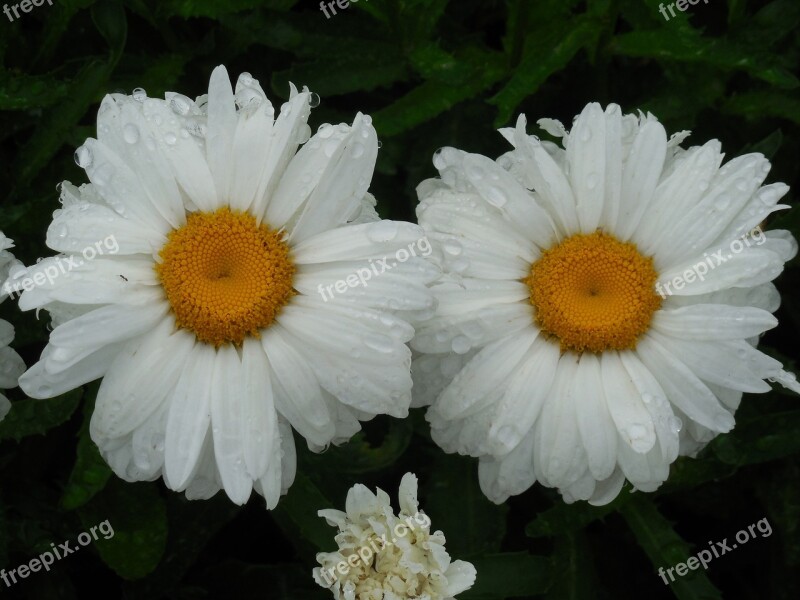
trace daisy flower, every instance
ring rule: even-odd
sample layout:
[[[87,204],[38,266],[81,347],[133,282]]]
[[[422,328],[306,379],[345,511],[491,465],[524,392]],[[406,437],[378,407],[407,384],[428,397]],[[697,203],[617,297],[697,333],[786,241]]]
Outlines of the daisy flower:
[[[313,570],[314,579],[320,586],[331,589],[335,600],[453,600],[456,595],[472,587],[476,578],[476,569],[471,563],[459,560],[452,561],[445,549],[445,536],[441,531],[431,532],[431,520],[418,508],[417,493],[418,483],[415,475],[408,473],[402,479],[399,490],[399,513],[395,515],[389,496],[378,488],[376,495],[359,483],[349,490],[346,501],[346,512],[332,509],[320,510],[318,514],[339,531],[335,538],[339,548],[336,552],[318,554],[317,559],[321,566]]]
[[[14,340],[14,327],[5,320],[0,319],[0,390],[17,387],[19,377],[25,370],[24,360],[8,345]],[[9,251],[15,244],[0,231],[0,303],[10,296],[11,287],[6,285],[7,278],[12,267],[19,266],[19,263]],[[0,420],[4,419],[12,407],[5,395],[0,392]]]
[[[348,440],[365,421],[379,414],[406,417],[410,400],[410,317],[417,311],[430,311],[434,301],[426,287],[433,269],[414,257],[360,286],[323,299],[319,291],[422,236],[418,225],[378,220],[369,187],[379,146],[370,118],[359,113],[352,125],[323,125],[313,137],[306,121],[317,96],[293,87],[277,118],[258,81],[248,74],[240,75],[234,92],[225,67],[217,67],[211,76],[208,94],[195,99],[169,92],[165,100],[149,98],[143,90],[106,96],[98,113],[97,139],[89,139],[75,154],[91,183],[78,187],[63,183],[61,201],[47,235],[47,245],[60,254],[30,267],[28,275],[50,272],[48,281],[21,295],[20,308],[49,310],[54,327],[40,361],[21,377],[21,387],[33,398],[49,398],[102,377],[89,431],[114,473],[128,481],[163,479],[168,487],[192,498],[208,498],[223,488],[233,502],[244,504],[254,488],[272,509],[293,481],[296,464],[292,427],[317,451]]]
[[[514,127],[499,131],[515,149],[495,160],[446,147],[433,158],[441,177],[420,184],[418,217],[436,251],[431,255],[446,274],[433,288],[439,303],[437,317],[420,327],[411,347],[422,354],[411,369],[422,392],[415,402],[432,405],[428,413],[434,439],[444,450],[480,457],[479,476],[484,494],[498,503],[529,488],[536,481],[559,490],[566,501],[586,500],[599,505],[613,500],[627,478],[636,490],[653,491],[668,478],[669,466],[681,454],[693,455],[717,434],[730,431],[743,392],[769,392],[768,379],[800,392],[796,379],[778,362],[755,349],[760,333],[777,325],[778,292],[771,283],[798,249],[789,232],[755,230],[789,189],[782,182],[762,186],[771,165],[761,154],[747,154],[724,163],[719,141],[683,149],[687,131],[668,138],[664,128],[652,115],[622,115],[618,105],[588,104],[569,130],[555,120],[541,120],[542,128],[563,141],[563,147],[526,134],[524,115]]]

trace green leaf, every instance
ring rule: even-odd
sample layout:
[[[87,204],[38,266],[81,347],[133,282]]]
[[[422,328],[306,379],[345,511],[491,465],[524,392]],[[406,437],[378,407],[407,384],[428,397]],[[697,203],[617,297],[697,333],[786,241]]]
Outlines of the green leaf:
[[[434,460],[434,472],[439,475],[426,483],[424,509],[432,521],[432,529],[441,530],[446,534],[448,551],[454,556],[471,555],[499,551],[506,531],[507,505],[497,505],[488,500],[480,489],[475,461],[469,458],[451,455],[441,455]],[[458,499],[458,510],[454,510],[453,499]]]
[[[92,18],[97,28],[108,44],[111,50],[112,62],[116,63],[123,51],[125,47],[127,36],[127,23],[125,11],[120,0],[102,0],[91,7]]]
[[[761,140],[752,144],[746,144],[738,154],[740,155],[748,153],[762,153],[766,158],[771,159],[777,154],[783,142],[784,138],[783,133],[781,129],[777,129]]]
[[[61,499],[61,506],[66,510],[72,510],[85,504],[104,488],[113,473],[102,457],[95,443],[91,440],[89,430],[91,418],[94,408],[94,400],[83,403],[84,420],[78,436],[77,453],[76,460]]]
[[[26,185],[51,159],[61,147],[71,131],[84,116],[92,103],[97,102],[102,98],[107,87],[111,66],[106,62],[91,61],[80,72],[70,86],[70,95],[53,110],[48,111],[37,128],[20,150],[16,164],[18,176],[16,183],[18,187]]]
[[[666,570],[686,561],[693,555],[689,544],[676,533],[670,523],[658,510],[651,500],[642,494],[636,494],[634,499],[623,506],[620,511],[634,534],[639,544],[645,552],[656,569],[663,568],[671,590],[679,600],[714,600],[722,598],[721,594],[713,585],[702,570],[691,570],[684,576],[675,575],[675,582],[669,581]],[[654,570],[653,576],[656,581],[659,577],[659,572]]]
[[[672,29],[666,28],[661,30],[635,31],[617,36],[612,47],[615,53],[626,56],[692,63],[699,63],[730,71],[739,70],[746,72],[753,77],[785,89],[792,89],[800,86],[800,80],[793,74],[780,64],[780,57],[759,52],[755,52],[750,48],[740,46],[723,38],[702,37],[696,29]]]
[[[796,124],[800,125],[800,100],[794,95],[790,95],[774,90],[744,92],[732,95],[722,106],[723,112],[742,115],[751,120],[762,120],[766,117],[775,117],[785,119]]]
[[[590,549],[585,536],[579,533],[560,536],[556,539],[555,551],[552,561],[552,578],[554,583],[546,598],[554,600],[590,600],[594,598],[597,587],[597,577]]]
[[[747,39],[754,44],[764,44],[771,47],[791,33],[796,33],[796,29],[800,24],[800,4],[794,0],[777,0],[762,7],[752,18],[744,32],[748,35]]]
[[[745,16],[746,8],[746,0],[728,0],[728,24],[734,24],[741,20]]]
[[[165,16],[179,16],[184,18],[197,17],[204,17],[215,19],[225,15],[258,8],[266,8],[274,10],[287,10],[296,4],[298,0],[229,0],[222,2],[215,0],[166,0],[159,3],[159,14]]]
[[[310,468],[315,472],[333,471],[356,475],[372,472],[390,467],[401,457],[410,444],[413,432],[413,428],[410,419],[390,419],[388,431],[378,446],[372,446],[367,440],[363,432],[359,432],[348,442],[342,446],[334,447],[321,454],[309,453],[302,455]]]
[[[129,483],[113,478],[103,491],[78,510],[85,531],[107,521],[113,529],[113,535],[108,539],[101,538],[93,542],[102,560],[122,578],[132,580],[143,578],[154,570],[163,556],[167,539],[167,519],[165,506],[157,485],[152,483]]]
[[[0,424],[0,440],[9,439],[19,441],[25,437],[33,435],[43,435],[49,430],[66,422],[75,411],[83,394],[82,389],[77,389],[57,398],[47,400],[25,399],[13,403],[11,411]]]
[[[286,70],[274,73],[272,79],[272,87],[275,91],[288,89],[288,81],[300,86],[304,85],[313,86],[313,91],[324,97],[339,95],[360,91],[370,91],[376,88],[388,86],[405,78],[406,70],[400,55],[383,51],[375,52],[367,45],[361,54],[339,54],[309,63],[299,63]]]
[[[374,123],[379,135],[387,137],[396,135],[428,121],[452,108],[460,102],[471,99],[485,91],[506,76],[507,68],[504,58],[496,53],[477,51],[464,58],[465,62],[470,63],[473,67],[473,72],[463,85],[456,86],[432,80],[424,83],[390,105],[373,114]]]
[[[676,491],[690,489],[711,481],[717,481],[731,476],[737,472],[737,468],[721,461],[706,449],[698,458],[680,457],[670,467],[669,479],[658,489],[657,494],[668,494]]]
[[[600,31],[600,26],[591,20],[582,19],[575,23],[564,22],[551,24],[538,35],[529,35],[526,41],[521,62],[508,82],[498,94],[491,98],[490,103],[496,105],[499,110],[495,125],[500,126],[508,124],[515,110],[526,97],[535,93],[546,80],[556,72],[564,68],[583,47],[593,43]]]
[[[520,552],[514,553],[491,554],[468,560],[476,566],[477,574],[475,585],[470,589],[458,595],[458,600],[497,600],[503,598],[527,598],[544,593],[551,584],[551,561],[545,557]]]
[[[271,513],[276,520],[282,521],[284,525],[291,525],[301,539],[307,541],[319,551],[331,551],[336,548],[335,536],[336,530],[327,524],[325,520],[317,514],[320,509],[335,508],[332,504],[308,477],[298,471],[294,482],[290,488],[288,493]]]
[[[733,465],[742,465],[766,462],[794,454],[800,453],[800,438],[797,434],[800,429],[800,410],[765,415],[737,425],[732,432],[715,438],[708,446],[722,462]]]
[[[67,83],[46,75],[38,76],[19,73],[14,73],[4,70],[0,75],[0,110],[26,110],[36,108],[45,108],[51,106],[66,96],[69,88]]]
[[[630,501],[632,495],[626,486],[612,502],[603,506],[593,506],[585,502],[578,502],[571,504],[567,504],[560,502],[556,503],[553,507],[539,513],[534,520],[529,523],[525,530],[526,535],[533,538],[558,536],[567,533],[577,532],[596,520],[601,519],[613,513],[620,507]]]
[[[225,494],[218,494],[209,500],[199,501],[190,501],[180,494],[169,493],[166,498],[169,532],[166,551],[156,570],[144,579],[127,584],[125,588],[125,597],[129,600],[148,600],[169,595],[168,591],[178,586],[186,573],[196,561],[198,556],[223,527],[241,512],[242,508],[232,503]]]

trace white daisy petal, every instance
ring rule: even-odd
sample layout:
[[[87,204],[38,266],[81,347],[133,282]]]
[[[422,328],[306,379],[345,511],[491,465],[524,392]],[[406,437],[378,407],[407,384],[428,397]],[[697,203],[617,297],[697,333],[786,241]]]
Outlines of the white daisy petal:
[[[281,215],[272,213],[273,207],[282,205],[279,189],[285,180],[292,183],[295,179],[289,175],[292,163],[302,160],[297,149],[306,129],[310,111],[309,101],[310,93],[306,90],[299,92],[290,84],[292,92],[291,99],[281,107],[281,111],[273,126],[269,153],[262,177],[265,184],[263,191],[253,204],[251,210],[254,215],[266,215],[266,220],[278,226],[286,226],[288,220]],[[301,196],[297,202],[302,202],[306,198]],[[292,192],[300,191],[293,187]]]
[[[242,368],[242,362],[236,350],[232,346],[222,348],[217,352],[212,379],[212,390],[210,406],[215,457],[222,484],[231,500],[240,505],[246,503],[252,490],[253,478],[248,474],[245,459],[245,446],[242,442],[247,429],[246,424],[245,391],[242,380],[229,378],[229,374],[238,371]]]
[[[723,156],[719,141],[682,149],[689,131],[669,135],[652,114],[621,114],[618,105],[587,104],[570,130],[550,118],[538,122],[559,144],[527,136],[525,115],[499,133],[515,147],[495,161],[448,146],[433,157],[440,177],[419,184],[418,220],[433,248],[427,260],[443,273],[430,287],[437,301],[435,315],[417,325],[413,347],[414,406],[427,406],[432,439],[445,451],[478,457],[480,487],[491,501],[501,503],[537,482],[559,490],[565,502],[584,500],[599,506],[612,501],[628,478],[636,491],[653,492],[666,480],[677,455],[695,455],[718,434],[730,431],[743,393],[768,392],[768,381],[800,393],[800,382],[777,361],[756,350],[761,333],[776,326],[780,295],[772,282],[798,253],[798,244],[789,231],[761,231],[760,222],[775,209],[788,188],[780,182],[761,187],[770,165],[759,153],[734,158],[721,167]]]
[[[606,352],[601,357],[603,389],[608,403],[608,411],[616,427],[621,440],[637,453],[643,454],[649,452],[656,442],[655,427],[638,391],[627,373],[618,353]]]
[[[353,213],[366,193],[376,161],[378,148],[377,134],[371,124],[371,119],[359,113],[353,123],[349,136],[333,149],[321,148],[321,152],[332,152],[330,159],[316,187],[309,197],[296,225],[291,230],[289,238],[293,243],[299,243],[320,232],[344,224]]]
[[[714,304],[698,304],[669,310],[657,311],[654,315],[652,326],[656,330],[666,335],[676,338],[694,341],[739,339],[752,337],[778,325],[777,319],[765,310],[752,307],[737,307]]]
[[[185,489],[191,482],[198,469],[202,450],[209,432],[211,420],[211,404],[215,367],[218,359],[213,348],[198,343],[191,351],[191,356],[169,400],[170,406],[166,430],[164,475],[167,486],[179,491]]]
[[[651,372],[668,396],[671,402],[693,420],[714,431],[727,432],[733,427],[734,420],[731,414],[722,407],[717,399],[695,374],[681,361],[648,335],[641,340],[637,349],[638,355]]]
[[[134,431],[156,411],[173,391],[188,354],[192,351],[193,339],[183,332],[172,333],[173,326],[169,319],[163,319],[160,324],[144,335],[128,343],[115,358],[103,380],[97,395],[95,410],[92,416],[90,431],[94,440],[99,444],[101,439],[113,439],[122,437]],[[140,374],[144,372],[149,374],[143,381]],[[170,362],[169,358],[174,358],[176,362]]]
[[[616,367],[609,367],[606,354],[601,361],[591,354],[584,354],[581,358],[580,367],[577,371],[576,389],[578,393],[575,405],[577,422],[581,438],[588,460],[588,468],[594,478],[599,481],[609,478],[616,466],[617,442],[618,437],[615,430],[615,420],[610,410],[611,401],[603,387],[608,385],[608,379],[614,376],[608,372]]]
[[[623,170],[620,206],[614,231],[624,242],[630,239],[652,203],[665,161],[667,149],[666,133],[662,125],[656,121],[650,121],[639,127],[632,144],[628,159]]]
[[[585,107],[574,123],[571,133],[566,143],[566,157],[571,166],[569,177],[571,186],[576,198],[576,206],[581,232],[588,233],[594,231],[600,223],[605,198],[606,146],[606,124],[602,108],[596,103],[591,103]]]
[[[236,129],[237,117],[233,91],[228,73],[224,66],[217,66],[212,73],[209,85],[208,104],[208,119],[206,139],[206,152],[209,168],[213,177],[218,196],[218,205],[231,197],[233,178],[233,142]]]
[[[279,413],[288,420],[297,431],[310,441],[320,446],[326,446],[333,437],[334,429],[329,410],[322,396],[320,387],[312,368],[298,353],[285,332],[278,327],[272,327],[263,338],[262,343],[270,364],[270,378],[273,388],[275,406]]]
[[[360,422],[382,414],[406,417],[411,403],[411,321],[431,315],[436,303],[429,288],[441,271],[423,259],[433,251],[419,225],[379,220],[369,188],[379,147],[369,116],[358,113],[352,125],[326,126],[310,141],[311,92],[292,86],[278,117],[257,80],[243,72],[234,91],[224,66],[211,74],[208,92],[196,99],[168,91],[164,100],[147,98],[143,90],[106,97],[98,115],[98,134],[79,149],[75,157],[93,182],[77,187],[65,181],[46,241],[61,254],[24,268],[6,250],[14,245],[0,234],[0,284],[0,298],[19,293],[22,310],[47,310],[54,327],[40,360],[18,379],[29,396],[47,399],[103,377],[91,423],[91,436],[114,473],[127,481],[162,479],[190,499],[208,499],[221,490],[236,504],[244,504],[255,489],[273,509],[294,481],[297,465],[293,425],[313,452],[348,441],[361,427]],[[23,368],[18,356],[6,347],[14,331],[0,321],[0,386],[14,384]],[[358,272],[392,261],[346,296],[326,297],[324,286],[339,290],[341,278],[350,288]]]

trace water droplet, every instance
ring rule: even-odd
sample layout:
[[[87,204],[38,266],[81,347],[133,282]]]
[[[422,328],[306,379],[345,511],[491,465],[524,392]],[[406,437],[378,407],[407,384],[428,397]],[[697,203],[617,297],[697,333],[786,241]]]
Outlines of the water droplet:
[[[714,417],[714,424],[717,431],[723,432],[727,432],[733,427],[734,421],[733,417],[728,413],[721,413]]]
[[[168,145],[172,146],[176,144],[178,139],[177,136],[174,132],[167,132],[164,136],[164,140]]]
[[[336,138],[331,138],[324,144],[323,149],[324,154],[328,157],[333,157],[336,152],[340,146],[341,141]]]
[[[586,179],[586,186],[588,190],[593,190],[597,187],[599,180],[599,176],[595,173],[590,173]]]
[[[306,125],[302,125],[298,130],[297,137],[296,139],[298,144],[304,144],[310,139],[312,132],[310,126]]]
[[[377,222],[368,229],[367,236],[370,241],[377,242],[389,242],[396,238],[399,227],[396,221],[383,220]]]
[[[387,335],[375,333],[368,336],[364,339],[364,344],[371,349],[384,354],[389,354],[395,349],[395,341]]]
[[[75,161],[78,166],[84,169],[88,168],[92,165],[93,157],[92,153],[90,149],[84,145],[80,147],[75,151],[74,158]]]
[[[458,273],[462,273],[468,269],[470,264],[468,260],[462,257],[457,259],[452,262],[450,266],[452,271]]]
[[[123,137],[126,142],[130,144],[135,144],[139,141],[140,137],[140,133],[138,127],[132,123],[127,123],[123,128]]]
[[[487,202],[497,208],[502,208],[507,203],[508,199],[504,190],[496,186],[489,186],[484,192]]]
[[[730,204],[730,197],[723,195],[721,195],[714,199],[714,208],[721,211],[726,209]]]
[[[311,108],[315,108],[319,106],[321,101],[319,95],[313,92],[312,91],[309,95],[308,99],[308,103]]]
[[[460,335],[453,339],[451,346],[453,351],[457,354],[464,354],[470,350],[472,346],[471,341],[466,336]]]
[[[147,95],[146,91],[142,88],[137,88],[133,90],[132,95],[133,99],[138,102],[143,102],[147,99]]]
[[[191,110],[193,103],[188,97],[180,94],[174,94],[169,101],[170,108],[177,114],[181,116],[187,116]]]
[[[468,176],[475,180],[482,180],[485,174],[484,169],[478,166],[474,166],[468,170]]]
[[[447,165],[443,155],[444,151],[444,148],[439,148],[434,152],[433,159],[433,163],[434,167],[438,170],[444,169]]]
[[[352,157],[357,158],[361,157],[364,153],[364,146],[360,142],[356,142],[352,147],[351,152]]]
[[[683,423],[680,418],[676,416],[671,416],[669,422],[670,428],[672,432],[676,434],[680,432],[683,427]]]
[[[649,445],[647,437],[648,431],[647,427],[641,424],[632,424],[628,427],[627,434],[631,441],[631,446],[634,451],[641,453],[649,450]]]
[[[457,256],[461,254],[463,250],[463,247],[459,241],[452,239],[448,239],[443,244],[443,248],[446,253],[453,256]]]
[[[258,89],[248,87],[244,87],[235,94],[235,101],[240,110],[254,111],[264,103],[265,99],[261,91]]]

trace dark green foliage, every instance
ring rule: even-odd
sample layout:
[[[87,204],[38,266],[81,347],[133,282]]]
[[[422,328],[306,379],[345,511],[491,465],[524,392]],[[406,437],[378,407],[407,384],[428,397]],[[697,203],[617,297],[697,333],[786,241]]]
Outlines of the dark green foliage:
[[[11,23],[0,13],[0,229],[17,241],[16,254],[28,264],[48,254],[43,240],[62,180],[85,182],[71,155],[91,135],[98,105],[105,93],[142,87],[153,97],[172,89],[194,97],[205,92],[212,67],[225,63],[232,75],[246,70],[262,81],[277,105],[288,96],[288,82],[307,86],[323,98],[310,123],[351,121],[357,110],[371,114],[383,144],[372,188],[383,216],[414,220],[415,185],[434,174],[431,153],[446,144],[495,157],[508,148],[493,128],[510,125],[524,111],[532,134],[537,118],[556,117],[567,123],[588,101],[618,102],[626,112],[652,110],[672,132],[693,129],[692,143],[719,138],[729,158],[745,151],[761,151],[775,163],[768,182],[800,183],[800,35],[800,4],[795,0],[708,0],[666,22],[655,0],[361,0],[327,20],[315,0],[55,0]],[[116,532],[7,590],[0,582],[2,597],[56,600],[88,597],[143,599],[311,599],[332,597],[311,580],[315,552],[334,547],[334,530],[315,514],[319,508],[344,508],[345,491],[357,482],[395,494],[403,472],[419,475],[421,504],[447,536],[449,552],[478,566],[478,584],[459,598],[479,600],[544,597],[555,599],[636,598],[796,598],[800,592],[800,413],[795,396],[780,391],[744,398],[734,431],[715,440],[697,459],[682,458],[673,466],[671,479],[656,494],[631,494],[627,486],[610,506],[565,505],[554,492],[538,486],[498,508],[480,494],[475,460],[443,455],[432,443],[420,410],[403,422],[379,417],[347,445],[314,456],[298,437],[298,478],[273,514],[255,497],[242,509],[221,495],[207,502],[189,502],[157,482],[129,484],[112,475],[89,438],[88,427],[96,385],[49,401],[29,400],[18,389],[8,392],[15,408],[0,426],[0,568],[11,569],[108,519]],[[669,586],[656,573],[766,517],[774,530]],[[792,364],[800,331],[797,267],[790,264],[777,283],[783,297],[779,327],[763,340],[768,352]],[[30,365],[35,362],[47,338],[47,323],[5,301],[0,316],[16,325],[16,346]],[[769,223],[800,233],[797,209]]]

